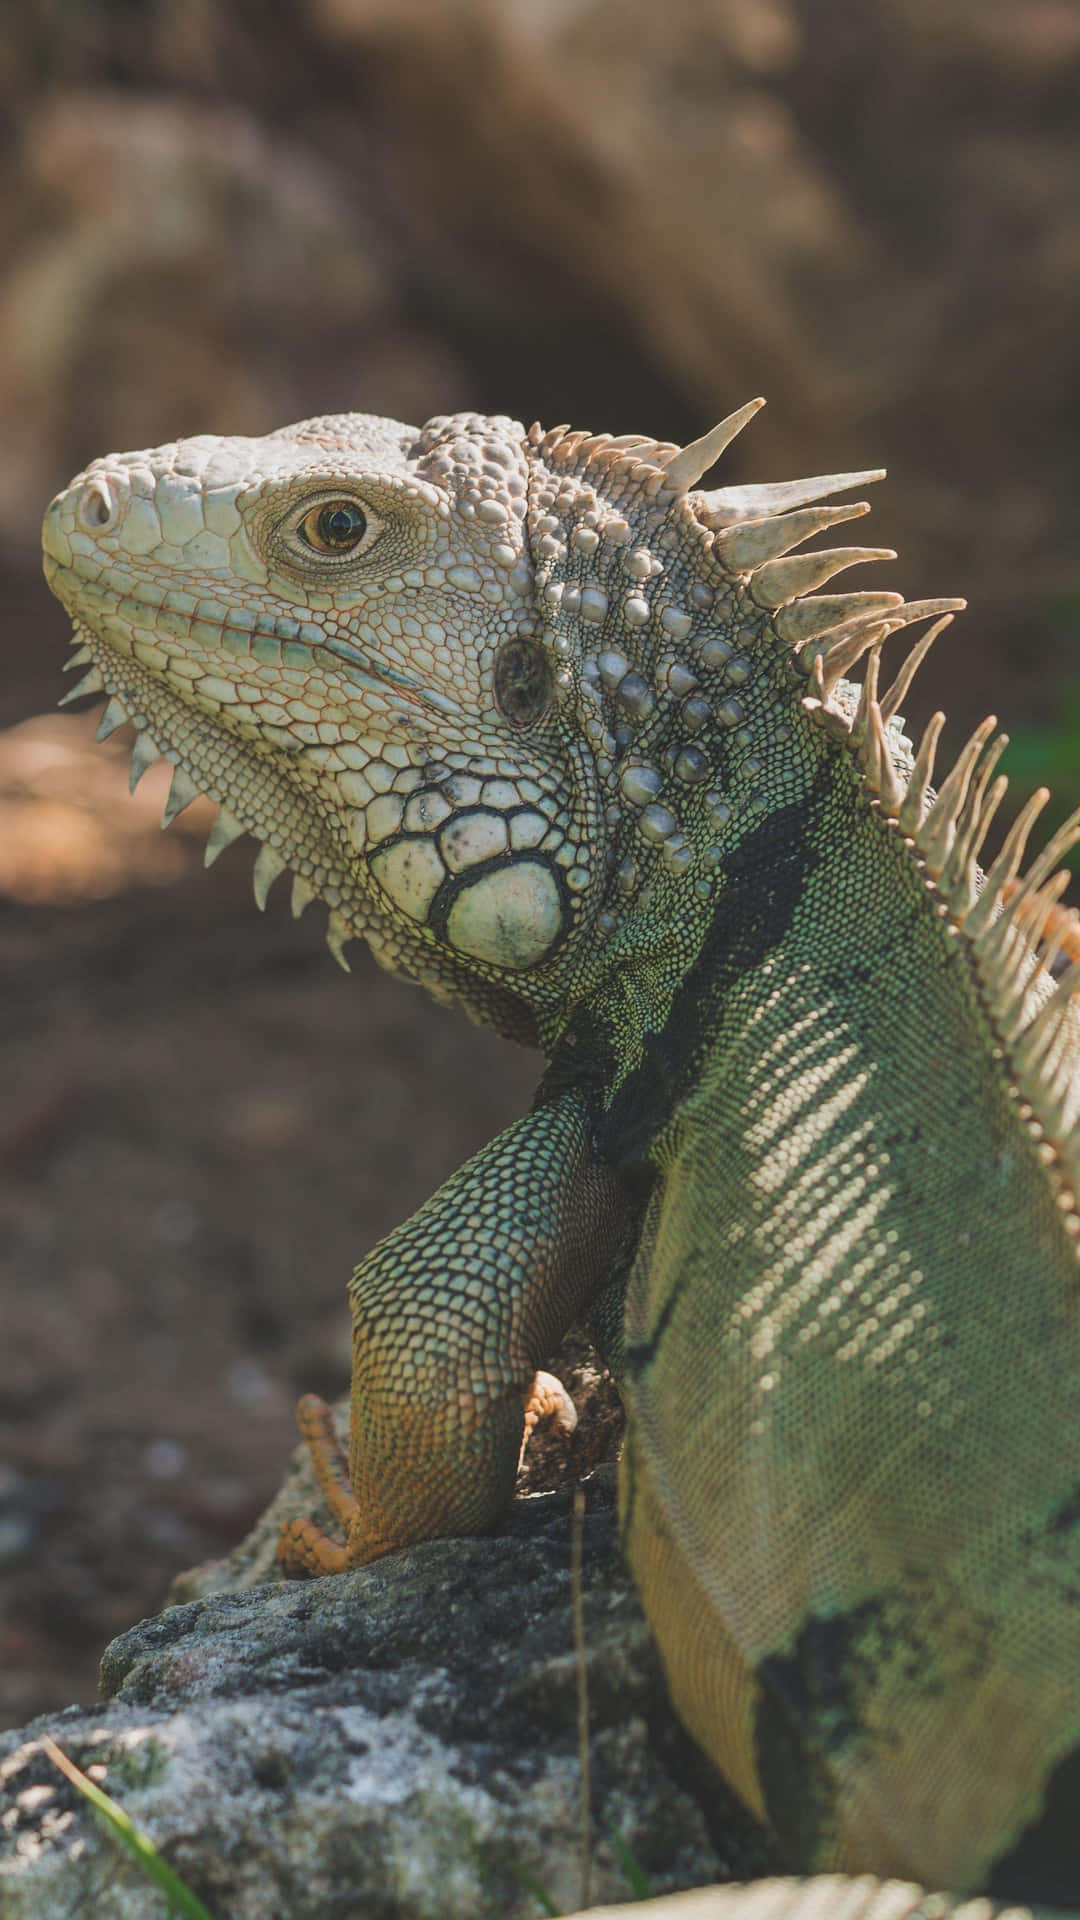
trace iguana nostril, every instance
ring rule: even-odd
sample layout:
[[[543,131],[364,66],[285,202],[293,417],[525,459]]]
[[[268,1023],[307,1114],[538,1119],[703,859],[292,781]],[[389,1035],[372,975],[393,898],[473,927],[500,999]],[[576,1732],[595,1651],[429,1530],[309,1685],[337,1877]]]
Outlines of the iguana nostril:
[[[77,518],[87,531],[99,532],[107,528],[114,522],[117,512],[117,504],[107,482],[97,479],[87,485],[78,503]]]

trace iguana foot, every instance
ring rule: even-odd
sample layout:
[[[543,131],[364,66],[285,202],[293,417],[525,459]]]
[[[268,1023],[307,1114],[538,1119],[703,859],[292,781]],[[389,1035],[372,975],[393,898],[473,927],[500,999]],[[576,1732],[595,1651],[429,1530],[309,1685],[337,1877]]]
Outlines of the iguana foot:
[[[297,1422],[310,1453],[316,1478],[333,1516],[349,1542],[359,1511],[349,1480],[346,1455],[338,1437],[330,1407],[318,1395],[303,1395],[297,1406]],[[340,1544],[310,1519],[299,1517],[282,1523],[276,1552],[280,1566],[288,1576],[319,1575],[342,1572],[357,1563],[348,1546]],[[522,1454],[538,1422],[551,1417],[562,1432],[571,1433],[577,1424],[576,1408],[564,1385],[554,1376],[539,1370],[524,1393],[524,1426]]]
[[[550,1373],[538,1370],[524,1396],[525,1420],[519,1465],[537,1423],[545,1418],[553,1418],[558,1428],[565,1433],[573,1432],[577,1424],[577,1412],[568,1391],[560,1380]]]
[[[277,1559],[285,1575],[291,1577],[337,1573],[349,1570],[348,1549],[335,1541],[312,1521],[303,1517],[282,1523],[277,1546]]]
[[[310,1454],[316,1478],[334,1518],[348,1537],[358,1507],[349,1482],[347,1459],[336,1432],[332,1413],[327,1403],[315,1394],[303,1395],[296,1409],[297,1422]],[[344,1571],[349,1564],[348,1551],[309,1519],[298,1518],[282,1523],[277,1552],[279,1562],[287,1574],[324,1574]]]
[[[347,1456],[338,1437],[331,1409],[322,1398],[314,1394],[305,1394],[297,1404],[296,1417],[301,1434],[308,1447],[317,1481],[334,1518],[346,1534],[357,1513],[357,1503],[350,1484]]]

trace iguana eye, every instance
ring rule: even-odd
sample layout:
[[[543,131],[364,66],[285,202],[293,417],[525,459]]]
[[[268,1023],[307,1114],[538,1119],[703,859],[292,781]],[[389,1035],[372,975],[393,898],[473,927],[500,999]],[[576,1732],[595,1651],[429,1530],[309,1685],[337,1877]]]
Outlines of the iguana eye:
[[[360,507],[351,501],[339,500],[324,502],[310,509],[299,523],[298,532],[300,539],[316,552],[338,556],[351,552],[361,541],[367,529],[367,517]]]
[[[501,649],[496,659],[494,677],[494,699],[500,712],[514,727],[523,728],[538,720],[547,709],[552,697],[553,683],[550,665],[542,647],[528,640],[518,639],[510,642]]]

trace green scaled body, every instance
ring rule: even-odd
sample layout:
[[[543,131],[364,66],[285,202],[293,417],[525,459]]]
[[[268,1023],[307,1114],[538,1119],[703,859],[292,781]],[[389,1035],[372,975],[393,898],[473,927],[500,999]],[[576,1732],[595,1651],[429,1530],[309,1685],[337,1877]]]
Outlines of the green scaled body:
[[[200,791],[221,802],[208,858],[245,830],[257,836],[256,899],[288,868],[297,912],[316,896],[329,904],[331,947],[362,936],[383,963],[549,1056],[536,1105],[365,1259],[355,1276],[352,1429],[347,1474],[318,1401],[302,1402],[302,1420],[344,1544],[298,1520],[281,1543],[287,1568],[330,1573],[428,1535],[492,1526],[509,1496],[523,1426],[555,1404],[539,1368],[573,1318],[591,1314],[623,1383],[630,1417],[622,1489],[625,1542],[683,1719],[799,1869],[892,1875],[1011,1901],[1080,1902],[1080,1373],[1077,1349],[1080,933],[1061,903],[1060,858],[1080,836],[1075,819],[1022,871],[1038,793],[983,876],[979,858],[1003,791],[992,721],[979,728],[934,793],[939,715],[912,746],[897,714],[914,670],[956,603],[830,590],[832,575],[887,551],[805,545],[866,507],[819,504],[876,474],[704,492],[697,485],[755,403],[691,448],[458,415],[420,429],[348,414],[255,440],[202,439],[96,462],[48,509],[45,566],[90,663],[85,692],[107,692],[106,726],[135,720],[137,769],[162,752],[176,767],[169,818]],[[936,618],[901,664],[882,691],[882,650],[894,632]]]

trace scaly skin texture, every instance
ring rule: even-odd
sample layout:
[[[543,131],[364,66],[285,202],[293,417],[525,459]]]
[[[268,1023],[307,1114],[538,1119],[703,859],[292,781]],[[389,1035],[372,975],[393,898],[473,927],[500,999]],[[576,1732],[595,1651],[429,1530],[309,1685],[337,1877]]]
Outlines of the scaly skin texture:
[[[292,1571],[336,1571],[429,1535],[490,1527],[508,1499],[524,1424],[549,1392],[537,1370],[572,1319],[589,1312],[624,1383],[630,1420],[622,1486],[625,1541],[684,1721],[800,1867],[891,1874],[1009,1898],[1080,1899],[1080,1372],[1077,1367],[1077,930],[1054,869],[1080,830],[1071,820],[1019,879],[1037,794],[984,879],[975,863],[1002,793],[992,721],[979,728],[934,796],[937,715],[914,750],[896,714],[913,670],[957,601],[904,605],[894,593],[816,594],[841,568],[888,552],[794,548],[865,507],[816,504],[876,474],[704,493],[695,486],[755,404],[689,449],[462,415],[416,429],[359,415],[313,421],[258,441],[205,438],[97,462],[49,507],[44,534],[48,580],[73,616],[85,691],[109,693],[102,729],[135,720],[134,773],[163,752],[176,768],[169,818],[201,790],[222,803],[208,857],[245,829],[259,838],[256,897],[289,867],[297,911],[318,894],[329,906],[332,949],[363,936],[381,962],[549,1056],[534,1109],[465,1166],[357,1269],[348,1477],[320,1401],[302,1402],[302,1421],[343,1541],[301,1521],[285,1531],[281,1557]],[[882,643],[898,629],[942,615],[880,694]]]
[[[880,1881],[864,1875],[852,1878],[822,1874],[810,1880],[774,1879],[758,1881],[751,1886],[729,1885],[679,1893],[626,1906],[587,1909],[592,1920],[690,1920],[994,1920],[995,1915],[1010,1920],[1032,1920],[1033,1914],[1051,1919],[1056,1910],[1046,1908],[1002,1907],[981,1897],[961,1902],[941,1894],[929,1894],[917,1885],[895,1881]],[[566,1920],[583,1920],[583,1914],[575,1914]]]

